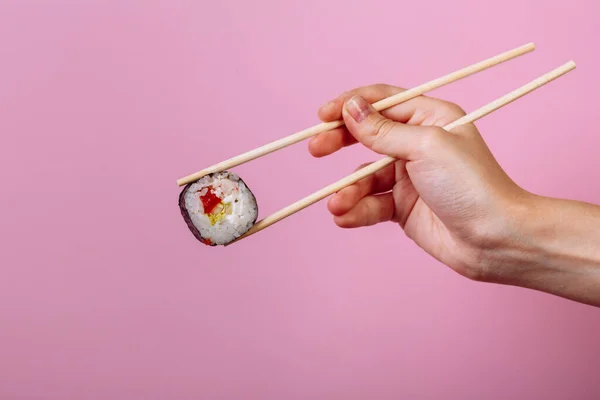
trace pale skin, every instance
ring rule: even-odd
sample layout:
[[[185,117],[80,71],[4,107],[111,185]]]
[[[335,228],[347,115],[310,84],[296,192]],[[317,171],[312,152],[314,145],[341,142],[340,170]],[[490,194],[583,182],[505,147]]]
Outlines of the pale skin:
[[[316,136],[309,142],[309,152],[316,157],[324,157],[358,142],[376,153],[399,159],[396,163],[342,190],[330,198],[327,205],[335,223],[342,228],[357,228],[391,221],[398,224],[409,238],[433,257],[467,278],[478,281],[518,286],[544,292],[582,303],[600,307],[600,206],[577,201],[549,198],[533,194],[520,187],[505,173],[492,154],[475,125],[469,124],[445,132],[441,127],[465,115],[465,111],[453,103],[425,96],[419,97],[378,113],[369,104],[405,90],[394,86],[379,84],[356,89],[343,94],[320,108],[318,117],[325,122],[344,118],[345,126]]]

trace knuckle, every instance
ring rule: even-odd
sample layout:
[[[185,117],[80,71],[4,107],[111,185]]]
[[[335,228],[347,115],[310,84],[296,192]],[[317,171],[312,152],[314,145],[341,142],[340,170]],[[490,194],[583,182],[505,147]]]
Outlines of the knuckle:
[[[369,99],[381,97],[381,93],[385,93],[387,85],[380,83],[376,83],[368,86],[364,86],[358,89],[356,93],[367,99]]]
[[[349,98],[355,95],[360,95],[364,97],[367,96],[372,93],[376,92],[382,84],[370,84],[372,85],[368,85],[358,86],[347,92],[346,93],[347,97]]]
[[[359,92],[361,94],[370,99],[380,99],[404,91],[404,89],[397,87],[384,83],[376,83],[371,85],[363,87]]]
[[[379,118],[373,125],[373,143],[381,142],[385,140],[385,139],[394,128],[395,122],[386,118]]]
[[[379,211],[376,205],[373,201],[365,201],[364,210],[365,208],[365,218],[363,222],[363,226],[370,226],[374,225],[378,222],[377,220],[377,216],[379,213]]]
[[[435,152],[439,150],[443,146],[444,142],[447,137],[447,132],[440,127],[430,126],[425,129],[422,133],[422,137],[420,143],[420,147],[422,152],[427,153]]]
[[[456,104],[451,102],[445,101],[443,105],[445,113],[446,114],[453,117],[461,117],[467,114],[466,113],[458,104]]]
[[[390,85],[383,83],[377,83],[370,86],[370,87],[373,91],[378,93],[388,91],[386,90],[390,89]]]

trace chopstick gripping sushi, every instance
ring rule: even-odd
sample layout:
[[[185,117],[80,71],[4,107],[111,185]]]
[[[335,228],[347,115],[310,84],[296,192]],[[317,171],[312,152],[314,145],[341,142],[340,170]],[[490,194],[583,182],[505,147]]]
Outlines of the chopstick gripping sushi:
[[[258,208],[255,196],[241,178],[233,173],[225,171],[207,175],[185,186],[179,197],[179,207],[182,215],[189,229],[198,240],[207,245],[214,246],[228,244],[248,231],[256,222],[258,215]]]

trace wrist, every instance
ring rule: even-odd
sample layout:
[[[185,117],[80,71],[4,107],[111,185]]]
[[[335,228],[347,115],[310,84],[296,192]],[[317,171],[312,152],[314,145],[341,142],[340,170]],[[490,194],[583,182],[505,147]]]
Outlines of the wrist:
[[[504,212],[492,222],[493,227],[487,228],[484,237],[481,241],[480,258],[483,280],[492,283],[526,286],[528,281],[536,280],[542,275],[548,273],[545,269],[543,259],[548,256],[544,246],[541,242],[545,236],[550,235],[545,211],[542,211],[542,202],[540,197],[525,192],[520,196],[516,196],[498,206]]]
[[[486,280],[490,282],[531,288],[590,303],[600,303],[600,208],[586,203],[555,199],[530,194],[526,194],[507,207],[508,214],[501,237],[482,251]]]

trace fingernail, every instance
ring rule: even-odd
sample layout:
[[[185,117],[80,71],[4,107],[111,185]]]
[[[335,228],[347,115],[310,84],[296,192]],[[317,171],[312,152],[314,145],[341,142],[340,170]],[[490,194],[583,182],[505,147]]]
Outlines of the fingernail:
[[[373,112],[372,106],[365,100],[361,96],[355,95],[351,99],[347,101],[346,106],[347,110],[354,120],[358,123],[362,122],[366,118]]]

